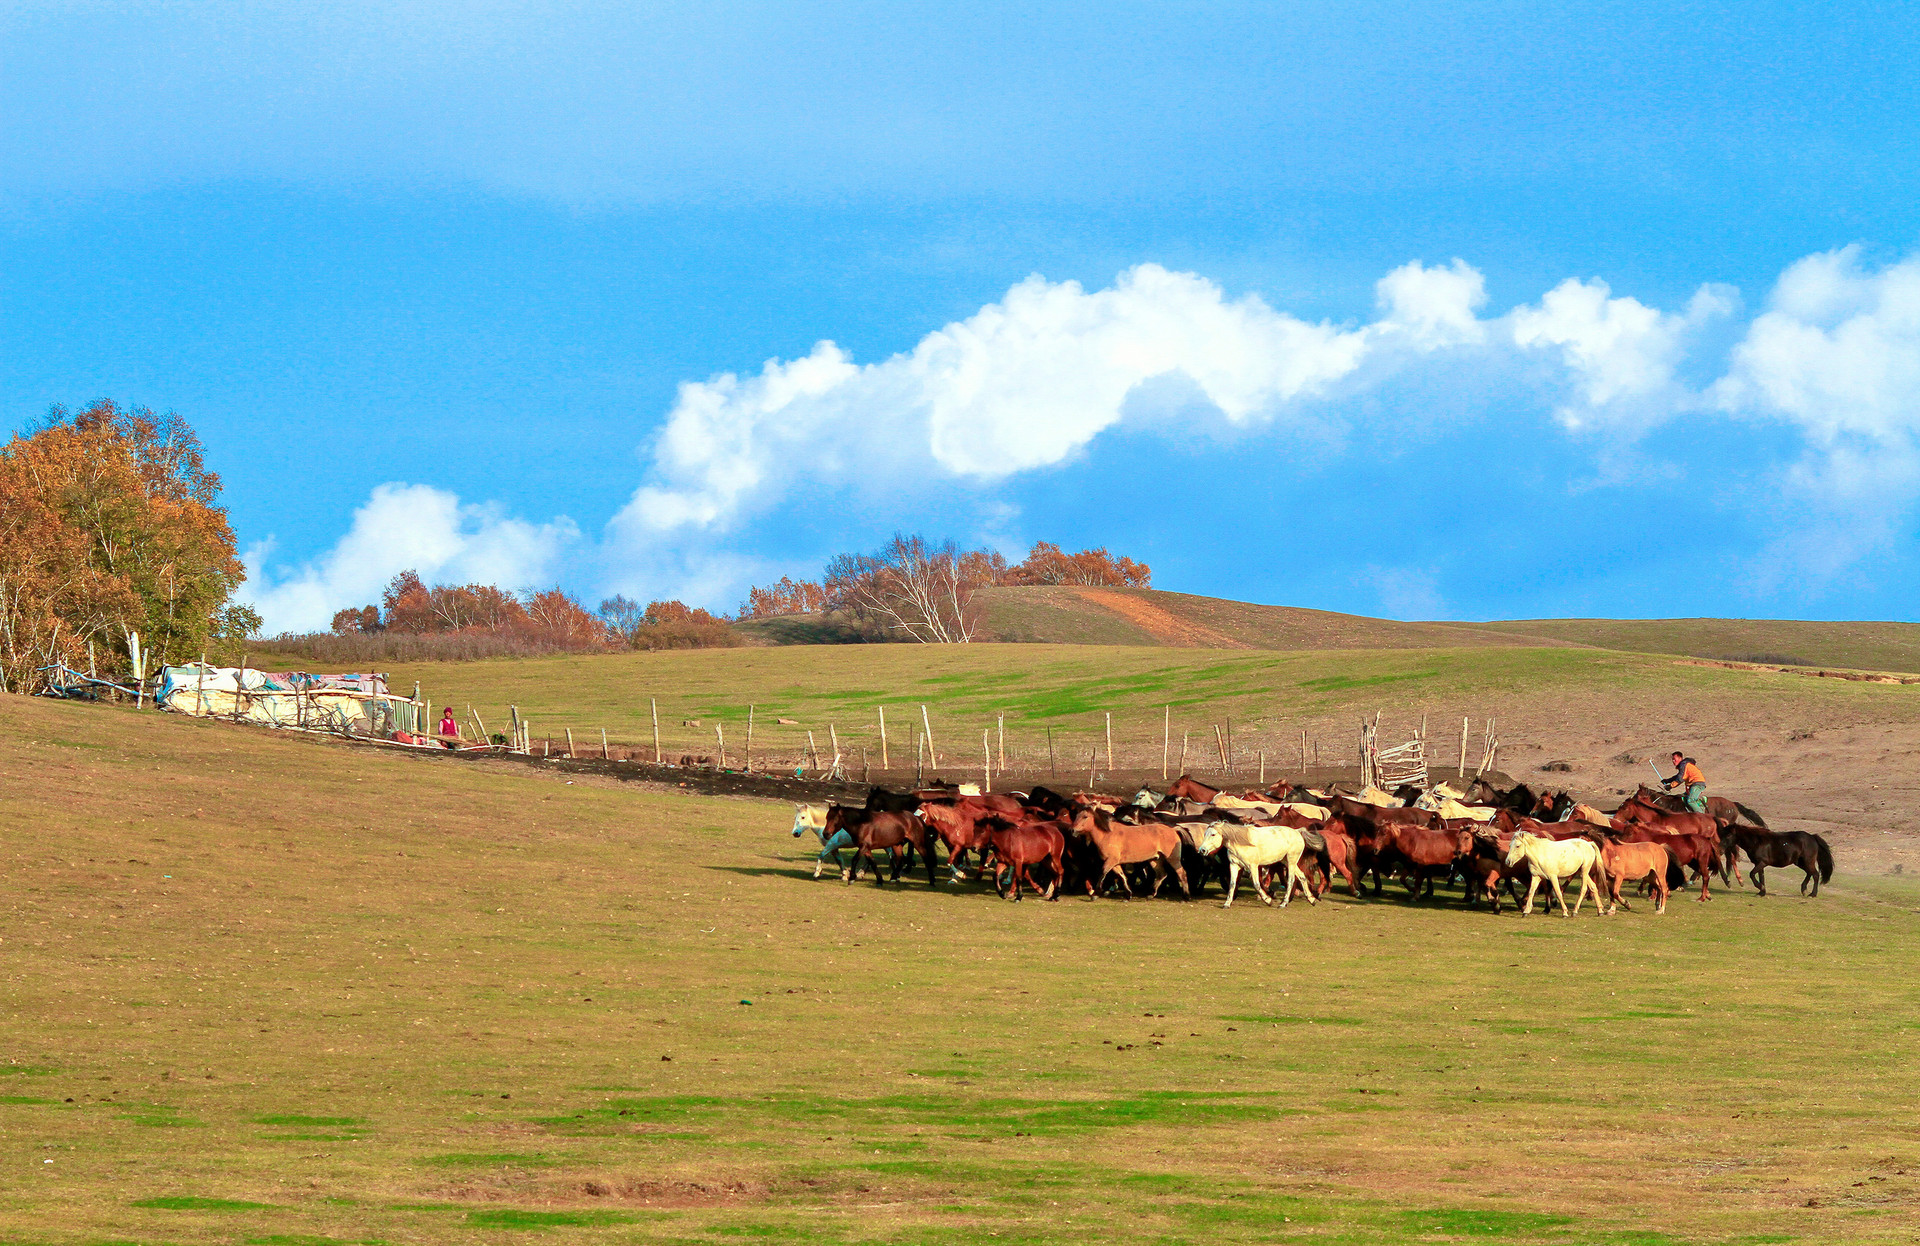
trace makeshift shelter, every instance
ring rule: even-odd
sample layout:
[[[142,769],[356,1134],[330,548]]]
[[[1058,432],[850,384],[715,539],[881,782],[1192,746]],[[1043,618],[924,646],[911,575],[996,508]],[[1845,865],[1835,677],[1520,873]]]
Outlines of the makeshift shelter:
[[[420,731],[420,707],[409,698],[391,696],[383,674],[314,675],[303,672],[268,673],[250,668],[229,668],[192,663],[163,668],[155,693],[155,703],[163,709],[199,717],[216,717],[280,727],[386,737],[395,731]]]

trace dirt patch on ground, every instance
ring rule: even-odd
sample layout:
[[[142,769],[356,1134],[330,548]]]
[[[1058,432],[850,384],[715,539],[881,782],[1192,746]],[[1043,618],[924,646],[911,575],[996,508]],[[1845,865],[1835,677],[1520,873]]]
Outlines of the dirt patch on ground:
[[[1122,594],[1096,588],[1075,589],[1078,597],[1123,618],[1146,631],[1162,643],[1177,647],[1218,648],[1251,648],[1247,644],[1201,624],[1181,619],[1144,596]]]
[[[621,1206],[687,1210],[733,1206],[766,1200],[769,1190],[765,1183],[742,1180],[681,1180],[642,1178],[625,1175],[603,1175],[595,1177],[526,1182],[511,1180],[462,1182],[434,1188],[426,1196],[435,1199],[483,1204],[510,1202],[519,1207],[569,1208]]]

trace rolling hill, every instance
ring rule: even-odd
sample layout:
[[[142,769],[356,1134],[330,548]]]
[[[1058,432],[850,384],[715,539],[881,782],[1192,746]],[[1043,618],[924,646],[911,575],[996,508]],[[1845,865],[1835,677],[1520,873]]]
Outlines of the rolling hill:
[[[1406,622],[1295,607],[1259,604],[1148,589],[1060,587],[986,589],[982,594],[987,637],[1005,642],[1269,650],[1429,649],[1492,646],[1589,647],[1720,660],[1910,672],[1920,671],[1920,624],[1904,622],[1698,619],[1609,620],[1603,619],[1518,620],[1485,622]],[[791,616],[740,624],[742,635],[754,644],[821,644],[853,639],[850,629],[818,616]]]

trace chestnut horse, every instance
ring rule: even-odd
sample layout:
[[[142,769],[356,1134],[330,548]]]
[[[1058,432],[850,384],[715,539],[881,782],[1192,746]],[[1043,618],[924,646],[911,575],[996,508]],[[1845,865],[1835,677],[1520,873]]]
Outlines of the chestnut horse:
[[[1104,888],[1108,876],[1117,875],[1129,900],[1133,893],[1123,866],[1130,864],[1152,863],[1154,870],[1153,896],[1170,871],[1178,880],[1183,893],[1191,897],[1191,890],[1181,861],[1182,839],[1177,829],[1157,821],[1140,824],[1121,823],[1100,810],[1084,810],[1073,819],[1071,829],[1076,835],[1085,837],[1099,855],[1101,872],[1089,889],[1096,894]]]
[[[1651,883],[1657,914],[1664,914],[1670,892],[1668,875],[1673,863],[1668,850],[1660,844],[1640,842],[1622,843],[1606,841],[1601,844],[1601,861],[1606,874],[1607,894],[1601,911],[1603,915],[1610,915],[1618,908],[1631,909],[1621,895],[1622,883],[1645,881]]]
[[[1655,813],[1630,801],[1616,812],[1610,824],[1614,836],[1622,842],[1654,842],[1667,848],[1676,866],[1695,871],[1701,883],[1700,901],[1711,900],[1709,885],[1711,874],[1718,869],[1725,879],[1726,871],[1721,852],[1719,828],[1710,816],[1701,814],[1673,814]]]
[[[1066,839],[1063,825],[1057,821],[1012,823],[995,815],[981,820],[987,845],[995,860],[995,890],[1015,902],[1020,901],[1019,886],[1023,877],[1029,887],[1050,900],[1056,900],[1062,882]],[[1030,872],[1031,867],[1044,861],[1051,866],[1052,878],[1044,891],[1034,880]],[[1002,887],[1002,876],[1008,877],[1010,887]]]

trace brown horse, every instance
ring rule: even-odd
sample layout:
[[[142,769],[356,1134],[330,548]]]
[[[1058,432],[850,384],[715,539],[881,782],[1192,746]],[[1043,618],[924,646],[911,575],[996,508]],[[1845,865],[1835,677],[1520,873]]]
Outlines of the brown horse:
[[[1500,914],[1500,892],[1503,886],[1516,906],[1520,903],[1518,883],[1531,881],[1530,869],[1524,861],[1508,864],[1506,858],[1510,846],[1511,831],[1504,836],[1483,826],[1479,828],[1464,828],[1460,830],[1461,865],[1467,876],[1467,898],[1470,906],[1476,907],[1482,894],[1489,900],[1494,914]]]
[[[1757,812],[1736,801],[1717,796],[1706,798],[1707,816],[1715,821],[1722,847],[1721,870],[1723,883],[1742,883],[1733,833],[1741,817],[1747,818],[1750,825],[1766,830],[1767,825]],[[1642,783],[1618,810],[1638,820],[1653,816],[1689,814],[1681,797],[1651,790]]]
[[[1056,821],[1014,824],[997,817],[989,817],[981,823],[990,850],[996,863],[994,879],[996,890],[1016,902],[1020,900],[1019,887],[1023,877],[1030,888],[1050,900],[1055,900],[1062,882],[1066,841],[1063,824]],[[1030,872],[1032,866],[1042,862],[1049,863],[1053,876],[1044,891],[1034,880]],[[1008,877],[1010,888],[1001,886],[1002,876]]]
[[[1359,894],[1358,879],[1355,869],[1356,849],[1353,839],[1344,829],[1335,828],[1330,820],[1319,828],[1319,835],[1325,846],[1324,854],[1328,869],[1321,872],[1318,881],[1318,894],[1324,895],[1332,885],[1332,873],[1336,872],[1346,881],[1351,895],[1357,898]]]
[[[1100,856],[1100,874],[1090,890],[1096,893],[1103,889],[1108,876],[1118,874],[1128,899],[1133,895],[1123,867],[1129,864],[1150,863],[1154,869],[1153,896],[1170,871],[1178,880],[1184,895],[1192,896],[1181,860],[1182,840],[1177,829],[1158,822],[1134,825],[1119,822],[1098,810],[1086,810],[1074,817],[1071,829],[1076,835],[1085,836]]]
[[[1665,815],[1641,821],[1631,821],[1616,813],[1611,824],[1616,838],[1623,843],[1656,843],[1666,848],[1675,866],[1683,871],[1690,868],[1697,874],[1701,885],[1700,901],[1711,900],[1709,885],[1711,874],[1721,868],[1718,828],[1707,815]]]
[[[910,864],[915,850],[924,858],[930,887],[936,885],[933,854],[928,843],[926,826],[914,813],[861,809],[829,804],[823,838],[830,841],[838,831],[846,831],[854,840],[854,857],[846,881],[849,885],[857,876],[863,859],[872,867],[876,886],[884,883],[872,854],[875,849],[887,849],[891,858],[891,880],[897,882],[904,868]]]
[[[1193,800],[1205,804],[1211,804],[1223,789],[1211,787],[1200,783],[1187,774],[1183,774],[1167,787],[1167,796]]]
[[[1458,834],[1431,828],[1392,824],[1388,829],[1390,834],[1392,862],[1408,888],[1410,900],[1416,900],[1432,894],[1435,880],[1450,877],[1461,851]]]
[[[1618,842],[1603,839],[1600,844],[1602,866],[1605,871],[1608,894],[1602,908],[1603,915],[1610,915],[1617,908],[1631,909],[1621,895],[1622,883],[1646,881],[1651,884],[1657,913],[1664,914],[1670,892],[1668,875],[1674,864],[1670,852],[1662,844],[1642,842]]]
[[[1340,836],[1353,846],[1352,863],[1355,878],[1364,879],[1370,872],[1373,877],[1373,895],[1377,898],[1382,892],[1385,866],[1390,863],[1392,837],[1386,826],[1360,814],[1350,814],[1337,811],[1321,827],[1323,836]]]
[[[984,834],[978,826],[982,813],[964,804],[926,801],[918,809],[919,816],[947,848],[950,880],[956,883],[963,880],[962,862],[970,850],[984,855]]]

